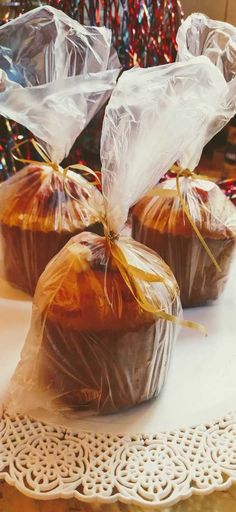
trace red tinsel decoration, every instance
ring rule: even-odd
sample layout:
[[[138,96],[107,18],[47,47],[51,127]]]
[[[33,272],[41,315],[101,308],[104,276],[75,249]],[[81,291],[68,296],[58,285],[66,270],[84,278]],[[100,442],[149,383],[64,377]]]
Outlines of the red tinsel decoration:
[[[144,67],[156,65],[171,62],[175,59],[176,51],[176,34],[183,15],[181,5],[179,0],[66,0],[49,0],[48,4],[62,10],[73,18],[86,25],[104,25],[112,30],[113,38],[113,42],[118,52],[119,57],[124,67],[128,68],[138,64]]]
[[[218,184],[225,194],[233,203],[236,207],[236,178],[231,178],[233,179],[227,179],[218,183]]]

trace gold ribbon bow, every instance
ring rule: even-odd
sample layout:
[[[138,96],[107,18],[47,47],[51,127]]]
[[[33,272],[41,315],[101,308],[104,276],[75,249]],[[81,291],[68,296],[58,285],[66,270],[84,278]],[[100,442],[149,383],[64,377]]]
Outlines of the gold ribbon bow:
[[[111,254],[122,277],[133,296],[142,309],[163,319],[184,327],[196,329],[207,336],[206,328],[200,324],[193,322],[184,320],[159,309],[148,301],[139,284],[138,280],[150,283],[162,283],[167,289],[174,299],[178,291],[177,286],[168,279],[156,273],[149,273],[142,270],[135,266],[129,264],[123,252],[116,242],[120,236],[110,232],[108,222],[106,216],[102,215],[97,212],[97,220],[103,224],[105,237],[109,246]],[[35,160],[20,158],[13,154],[14,159],[22,163],[37,165],[43,164],[51,168],[56,172],[62,172],[60,166],[56,163],[51,161],[42,146],[31,138],[31,142],[43,161],[41,162]],[[84,171],[95,178],[96,182],[100,184],[100,180],[95,172],[88,167],[81,164],[74,164],[66,167],[63,171],[63,177],[66,178],[69,169],[74,169]],[[14,146],[17,149],[28,141],[24,141]],[[75,197],[67,191],[70,196],[81,204],[81,200]]]
[[[16,144],[13,148],[12,154],[13,157],[16,161],[27,164],[40,165],[44,165],[49,167],[55,171],[60,173],[62,172],[61,168],[58,163],[51,161],[44,149],[40,144],[33,139],[29,139],[31,140],[26,140]],[[16,149],[18,152],[20,147],[24,145],[29,142],[30,142],[36,150],[41,157],[43,162],[37,160],[27,159],[20,157],[16,156],[13,152]],[[72,169],[83,171],[87,174],[92,176],[95,178],[95,182],[89,182],[90,185],[96,184],[100,184],[100,180],[97,174],[93,170],[86,166],[81,164],[72,164],[67,166],[67,167],[63,169],[63,177],[66,178],[69,170]]]

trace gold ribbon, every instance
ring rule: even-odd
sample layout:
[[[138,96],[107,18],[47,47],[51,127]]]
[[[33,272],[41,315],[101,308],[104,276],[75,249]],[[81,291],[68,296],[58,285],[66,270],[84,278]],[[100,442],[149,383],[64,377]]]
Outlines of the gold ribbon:
[[[137,279],[150,283],[162,283],[167,289],[174,299],[178,291],[177,286],[168,279],[155,273],[149,273],[142,270],[135,266],[129,264],[126,259],[124,254],[116,242],[120,236],[110,232],[106,216],[99,216],[98,212],[98,220],[102,222],[104,229],[105,237],[108,243],[111,254],[120,273],[130,291],[135,299],[142,309],[165,320],[184,327],[195,329],[207,336],[207,331],[203,325],[193,322],[184,320],[159,309],[154,305],[150,304],[138,283]],[[32,139],[30,141],[43,160],[42,164],[51,168],[55,171],[61,173],[61,168],[56,162],[52,162],[40,144]],[[95,172],[88,167],[81,164],[74,164],[66,167],[63,171],[64,181],[70,168],[84,171],[95,178],[99,184],[100,180]],[[13,154],[14,160],[27,164],[40,165],[41,162],[29,159],[20,158]],[[66,192],[75,200],[81,203],[81,200],[75,197],[68,191]],[[24,141],[14,146],[17,149],[28,141]]]
[[[206,181],[211,181],[207,175],[200,175],[186,168],[187,169],[183,169],[176,165],[173,165],[169,171],[175,175],[181,174],[180,175],[180,176],[185,177],[190,177],[194,179],[199,179],[199,178]]]
[[[181,169],[177,166],[173,166],[171,169],[171,172],[176,175],[176,190],[171,190],[155,187],[148,196],[152,197],[157,195],[161,197],[178,197],[181,204],[183,210],[200,242],[204,248],[212,262],[218,271],[222,272],[221,268],[213,254],[204,239],[201,233],[193,219],[187,204],[182,195],[180,188],[180,183],[179,181],[180,177],[189,177],[193,179],[201,179],[209,181],[208,177],[203,175],[199,175],[188,169]]]
[[[197,330],[206,336],[207,332],[206,328],[201,324],[190,321],[184,320],[159,309],[154,305],[150,304],[138,283],[137,279],[150,283],[162,283],[173,297],[175,297],[177,293],[177,286],[168,279],[155,273],[149,273],[129,264],[126,259],[122,251],[115,242],[108,239],[111,253],[115,261],[115,263],[122,277],[133,296],[142,309],[157,316],[158,317],[184,327],[191,328]]]
[[[182,208],[188,219],[200,242],[204,248],[212,262],[215,266],[218,271],[221,272],[222,270],[213,254],[200,232],[192,217],[189,209],[181,193],[179,180],[182,172],[181,170],[177,173],[176,178],[176,185],[179,198]],[[190,173],[189,177],[190,175],[192,178],[192,173],[189,171]],[[193,175],[195,180],[197,175]]]
[[[31,143],[41,157],[42,158],[42,162],[36,160],[21,158],[15,155],[12,150],[12,155],[15,160],[24,164],[43,165],[48,166],[56,172],[62,173],[64,178],[65,179],[69,170],[72,169],[83,171],[89,175],[93,176],[95,178],[95,182],[89,182],[90,185],[97,184],[101,184],[100,180],[97,174],[93,170],[86,166],[82,164],[73,164],[69,165],[61,171],[61,168],[58,163],[51,161],[43,147],[37,142],[33,139],[29,139],[31,140],[26,140],[16,144],[13,148],[13,150],[15,149],[18,151],[20,147],[29,142]],[[72,177],[72,181],[76,182]],[[71,198],[75,199],[74,197]]]
[[[88,167],[82,164],[72,164],[63,169],[58,163],[51,161],[49,157],[43,147],[37,142],[33,139],[29,139],[16,144],[13,148],[12,153],[13,158],[17,161],[22,163],[40,166],[41,165],[49,167],[55,172],[58,172],[63,178],[63,184],[65,191],[69,197],[73,200],[78,202],[80,210],[79,211],[81,218],[85,224],[89,223],[88,217],[85,216],[90,212],[90,222],[93,216],[97,217],[97,211],[86,201],[82,197],[79,199],[72,194],[69,189],[67,185],[67,175],[70,169],[82,171],[82,176],[84,172],[89,175],[94,177],[95,179],[93,182],[84,180],[84,183],[79,184],[77,180],[70,176],[70,181],[76,185],[80,185],[89,195],[91,191],[91,187],[94,185],[101,184],[100,179],[94,171]],[[28,159],[16,156],[13,152],[15,150],[21,154],[19,148],[25,144],[30,142],[36,150],[42,159],[42,161]],[[83,213],[86,212],[86,215]],[[60,220],[61,223],[61,217]]]

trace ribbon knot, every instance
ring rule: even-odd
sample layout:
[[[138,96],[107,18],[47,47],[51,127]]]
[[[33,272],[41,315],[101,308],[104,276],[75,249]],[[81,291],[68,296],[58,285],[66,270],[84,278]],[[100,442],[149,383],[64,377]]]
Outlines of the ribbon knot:
[[[173,165],[170,170],[170,172],[179,177],[183,177],[195,179],[199,179],[199,174],[198,174],[191,170],[187,168],[182,168],[177,165]],[[209,177],[205,175],[201,175],[200,178],[200,179],[209,181]]]
[[[64,178],[66,178],[68,171],[72,169],[83,171],[87,174],[92,176],[96,179],[96,184],[100,184],[100,180],[97,174],[93,170],[86,166],[81,164],[72,164],[63,169],[61,167],[57,162],[51,161],[49,157],[42,146],[37,142],[33,139],[29,139],[31,140],[26,140],[16,144],[13,149],[19,150],[19,148],[29,142],[31,143],[38,153],[42,159],[42,161],[22,158],[20,158],[13,153],[12,150],[12,155],[15,160],[22,163],[38,165],[42,164],[47,166],[51,168],[55,172],[63,173]],[[92,184],[90,181],[90,185]]]
[[[199,176],[192,171],[186,168],[187,169],[182,169],[177,167],[176,171],[175,169],[175,165],[170,171],[176,174],[177,174],[182,177],[188,177],[195,178]]]
[[[50,165],[52,169],[56,172],[60,172],[60,166],[55,162],[50,162]]]
[[[106,235],[110,242],[114,242],[118,240],[119,240],[119,236],[120,236],[119,234],[112,231],[110,231],[106,234],[108,235]]]

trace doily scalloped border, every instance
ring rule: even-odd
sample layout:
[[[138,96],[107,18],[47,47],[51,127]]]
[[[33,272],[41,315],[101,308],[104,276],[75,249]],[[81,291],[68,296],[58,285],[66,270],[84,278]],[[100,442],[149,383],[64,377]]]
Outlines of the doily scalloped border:
[[[227,489],[236,479],[236,412],[232,412],[219,421],[190,428],[154,434],[119,435],[83,432],[77,432],[57,426],[53,426],[24,416],[11,417],[4,412],[0,420],[0,477],[26,495],[35,499],[76,498],[81,501],[88,502],[112,503],[116,501],[148,507],[172,505],[195,494],[207,494],[216,490]]]

